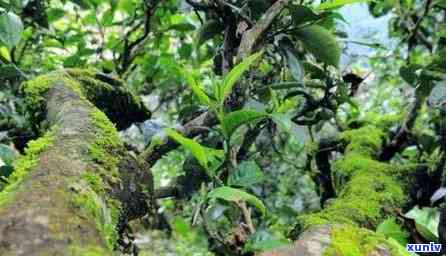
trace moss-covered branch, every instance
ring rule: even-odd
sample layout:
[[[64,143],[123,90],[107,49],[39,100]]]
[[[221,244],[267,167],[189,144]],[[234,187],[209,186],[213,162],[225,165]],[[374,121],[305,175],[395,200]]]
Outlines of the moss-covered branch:
[[[108,101],[104,97],[110,97],[111,93],[117,89],[96,80],[83,71],[60,71],[39,77],[24,84],[23,89],[31,116],[42,121],[39,126],[48,128],[45,136],[29,143],[25,155],[15,162],[15,173],[8,179],[9,184],[0,194],[0,251],[2,255],[111,255],[118,237],[117,227],[123,218],[137,217],[142,212],[147,211],[143,193],[137,189],[126,189],[132,180],[122,167],[130,162],[139,167],[127,154],[114,125],[92,102],[118,117],[125,113],[125,107],[111,109],[99,103]],[[129,106],[137,107],[140,103],[122,90],[117,94],[129,99]],[[143,209],[135,209],[130,199],[142,201]]]
[[[350,130],[340,134],[338,139],[346,142],[346,148],[343,156],[334,162],[332,166],[332,176],[338,196],[321,211],[298,216],[294,233],[297,240],[294,248],[288,249],[294,252],[300,250],[307,253],[301,255],[350,255],[354,256],[367,255],[408,255],[405,251],[401,249],[395,241],[386,239],[383,235],[373,232],[379,224],[387,217],[395,213],[397,208],[403,207],[406,200],[405,183],[401,177],[407,175],[413,168],[385,163],[375,160],[382,145],[383,132],[375,127],[369,126],[354,130]],[[326,235],[324,239],[314,241],[315,238],[322,236],[321,234]],[[287,255],[286,250],[277,254],[271,255]]]

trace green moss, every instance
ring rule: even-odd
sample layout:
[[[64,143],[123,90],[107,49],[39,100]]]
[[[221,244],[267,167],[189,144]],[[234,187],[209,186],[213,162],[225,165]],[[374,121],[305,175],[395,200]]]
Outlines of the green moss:
[[[73,181],[72,185],[75,189],[71,199],[76,207],[80,207],[80,214],[94,220],[96,226],[111,251],[114,247],[117,237],[115,228],[118,222],[121,207],[119,202],[109,196],[110,184],[119,181],[118,165],[120,161],[119,157],[124,151],[124,147],[119,138],[118,133],[113,123],[109,121],[105,114],[88,102],[92,109],[90,113],[91,121],[91,127],[94,132],[89,140],[89,160],[97,164],[92,169],[96,171],[87,170],[81,175],[82,179]],[[95,99],[97,94],[103,93],[115,89],[110,85],[95,79],[95,70],[88,70],[73,69],[54,72],[36,78],[24,84],[23,89],[27,106],[31,112],[37,117],[43,113],[45,105],[45,95],[52,86],[62,83],[71,88],[86,102]],[[11,178],[14,182],[5,189],[4,193],[0,194],[0,204],[7,199],[5,194],[15,190],[11,188],[21,179],[28,170],[37,164],[38,154],[46,148],[42,146],[38,147],[31,142],[24,160],[17,161],[17,170]],[[45,136],[37,140],[38,145],[47,145],[52,141],[52,137]],[[86,251],[93,255],[106,255],[98,248]],[[79,252],[73,255],[90,255]]]
[[[95,78],[97,72],[92,69],[66,69],[65,71],[67,76],[75,80],[80,81],[83,86],[81,87],[84,95],[90,100],[94,97],[102,92],[106,91],[110,91],[114,89],[112,85],[101,81]]]
[[[82,176],[85,183],[89,184],[89,189],[82,189],[74,198],[75,204],[84,209],[84,213],[87,214],[95,220],[97,227],[101,234],[107,242],[108,248],[113,249],[117,238],[117,234],[115,229],[118,222],[120,210],[120,203],[106,195],[106,191],[109,191],[107,182],[115,182],[119,179],[118,166],[120,159],[118,156],[122,154],[124,147],[113,124],[108,119],[103,112],[95,108],[90,113],[94,130],[94,136],[93,141],[89,146],[89,153],[91,160],[99,164],[96,168],[96,172],[86,171]],[[104,200],[101,198],[107,198]]]
[[[119,175],[117,166],[120,160],[120,159],[115,156],[119,155],[119,151],[123,149],[123,145],[120,139],[117,131],[113,123],[110,122],[103,112],[95,108],[91,113],[91,117],[95,128],[95,141],[90,145],[89,149],[92,159],[98,163],[103,167],[110,173],[112,177],[117,178]]]
[[[142,107],[142,103],[141,98],[130,91],[125,86],[120,86],[120,90],[115,90],[114,85],[104,82],[96,78],[97,72],[93,69],[66,69],[65,71],[67,75],[75,80],[79,81],[82,85],[81,89],[88,100],[101,104],[110,102],[103,102],[103,98],[108,99],[111,91],[114,91],[114,93],[119,94],[123,98],[127,98],[128,102],[132,102],[132,103],[140,108]],[[123,85],[123,81],[116,78],[113,78],[114,81]]]
[[[318,213],[313,213],[302,215],[298,217],[299,228],[307,229],[313,226],[323,224],[347,224],[356,227],[364,227],[373,228],[380,223],[391,210],[402,205],[405,200],[405,195],[403,191],[401,183],[392,176],[399,167],[374,160],[373,157],[380,148],[381,144],[382,132],[374,127],[366,127],[345,132],[339,136],[348,143],[345,154],[342,158],[338,159],[333,165],[333,177],[335,186],[338,196],[331,204]]]
[[[78,83],[73,80],[69,78],[60,71],[42,75],[37,77],[24,83],[22,86],[22,88],[26,96],[25,99],[25,103],[29,109],[31,113],[39,113],[44,106],[45,101],[44,96],[47,91],[59,81],[70,87],[81,95],[81,88]]]
[[[363,119],[366,123],[375,125],[376,126],[381,129],[386,130],[390,129],[390,128],[404,119],[405,115],[405,113],[397,113],[385,114],[374,112],[368,112]]]
[[[383,132],[379,129],[372,126],[366,126],[358,129],[350,130],[344,132],[339,135],[339,138],[343,140],[348,141],[349,143],[346,149],[345,153],[354,152],[366,156],[371,156],[377,152],[380,148],[382,144]]]
[[[323,255],[328,256],[364,256],[379,248],[386,249],[390,252],[392,256],[406,256],[410,254],[400,249],[398,245],[392,242],[387,240],[384,236],[365,229],[342,225],[344,226],[334,227],[331,232],[331,242],[329,247],[325,250]]]
[[[95,168],[95,172],[87,169],[82,175],[82,182],[77,181],[72,185],[77,193],[73,197],[74,204],[81,209],[81,213],[94,220],[97,228],[106,242],[109,249],[113,251],[117,237],[116,227],[118,223],[120,210],[120,206],[119,202],[109,197],[107,193],[110,190],[108,182],[113,182],[119,179],[118,172],[118,164],[120,160],[117,156],[120,155],[123,149],[123,145],[113,124],[107,118],[104,113],[95,108],[90,113],[94,132],[93,142],[89,146],[89,155],[91,160],[98,164]]]
[[[91,189],[95,192],[99,194],[105,192],[103,181],[100,175],[92,171],[88,171],[88,170],[82,174],[82,176],[83,180],[87,182],[90,186]]]
[[[344,183],[354,173],[359,170],[371,170],[374,172],[387,172],[398,167],[389,164],[377,161],[371,158],[355,152],[350,152],[340,159],[336,161],[333,165],[333,169],[334,175],[337,179],[336,180],[337,185]]]
[[[391,177],[383,173],[375,172],[363,171],[354,175],[342,190],[337,199],[329,206],[320,212],[316,213],[302,215],[298,217],[298,221],[305,230],[313,226],[323,224],[331,224],[335,223],[342,224],[348,224],[353,226],[370,227],[374,227],[382,221],[385,217],[386,213],[385,209],[393,209],[403,203],[405,198],[403,191],[397,182]]]
[[[75,206],[81,209],[80,213],[89,219],[94,219],[96,227],[105,241],[109,249],[113,251],[117,236],[116,226],[118,222],[119,213],[118,208],[119,204],[112,199],[105,200],[102,198],[106,198],[102,193],[98,193],[81,181],[82,182],[75,183],[70,186],[72,190],[76,191],[73,197],[73,202]]]
[[[103,248],[99,247],[82,247],[82,245],[78,245],[80,246],[71,246],[69,250],[70,250],[70,255],[75,256],[98,256],[109,255]]]
[[[38,164],[39,158],[40,153],[44,151],[48,146],[52,144],[54,140],[54,134],[57,127],[55,126],[50,130],[43,136],[35,140],[29,141],[25,150],[25,154],[15,161],[13,165],[14,171],[8,179],[8,184],[0,193],[0,206],[5,204],[7,201],[11,200],[11,194],[16,191],[17,186],[33,167],[34,167]]]

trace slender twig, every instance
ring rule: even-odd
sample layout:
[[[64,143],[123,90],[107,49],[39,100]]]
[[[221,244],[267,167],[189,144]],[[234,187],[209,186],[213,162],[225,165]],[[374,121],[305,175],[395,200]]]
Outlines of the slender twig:
[[[238,201],[236,203],[241,210],[245,221],[250,233],[252,234],[255,233],[255,228],[252,221],[251,214],[251,210],[249,209],[244,201]]]

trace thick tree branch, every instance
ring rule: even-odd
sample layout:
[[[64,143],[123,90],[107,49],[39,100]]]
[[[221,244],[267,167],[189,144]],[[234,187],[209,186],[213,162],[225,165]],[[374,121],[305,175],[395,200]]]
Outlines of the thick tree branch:
[[[271,6],[257,23],[250,29],[243,34],[237,55],[237,59],[242,59],[246,57],[252,53],[254,49],[261,39],[264,34],[278,15],[280,14],[287,4],[288,4],[289,0],[278,0]]]
[[[14,174],[8,178],[8,185],[0,193],[0,255],[24,255],[28,256],[39,255],[84,255],[93,251],[101,255],[111,255],[113,249],[117,247],[116,240],[128,221],[134,218],[140,217],[149,211],[147,203],[151,196],[143,193],[139,183],[144,183],[144,188],[150,191],[153,187],[150,173],[132,157],[126,151],[113,125],[100,110],[87,100],[94,96],[88,94],[91,80],[73,78],[74,74],[65,71],[54,73],[37,78],[24,85],[25,100],[28,104],[31,116],[38,114],[44,117],[41,121],[47,125],[40,127],[51,127],[44,137],[30,144],[25,156],[16,161]],[[127,105],[122,105],[120,109],[126,109]]]
[[[331,168],[330,159],[331,152],[342,149],[342,144],[339,140],[331,139],[321,139],[318,146],[318,149],[314,157],[318,171],[314,177],[316,183],[319,187],[319,193],[321,205],[323,205],[326,200],[335,197],[336,193],[334,187],[332,177],[332,172]]]

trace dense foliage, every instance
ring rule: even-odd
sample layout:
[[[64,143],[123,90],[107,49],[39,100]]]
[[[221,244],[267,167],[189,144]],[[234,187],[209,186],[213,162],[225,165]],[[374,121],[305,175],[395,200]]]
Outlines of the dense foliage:
[[[151,112],[151,119],[119,131],[127,150],[150,166],[154,179],[155,211],[129,223],[127,238],[115,248],[125,255],[248,255],[290,245],[297,236],[314,224],[347,223],[370,229],[403,247],[408,243],[438,241],[446,245],[446,223],[440,222],[446,188],[446,136],[444,131],[446,94],[446,0],[382,0],[376,1],[342,0],[313,1],[261,0],[55,0],[1,1],[0,5],[0,191],[11,182],[19,158],[25,151],[26,143],[41,136],[46,128],[39,126],[23,96],[22,84],[38,75],[65,68],[85,68],[122,81],[130,92],[140,97]],[[378,30],[386,40],[379,41],[370,36],[358,40],[348,32],[355,26],[345,10],[351,6],[370,16],[370,20],[384,19],[386,27]],[[368,200],[365,224],[358,220],[337,220],[338,209],[362,209],[361,200]],[[370,193],[365,198],[356,190],[368,191],[367,182],[384,183],[386,195]],[[384,196],[393,212],[382,216],[379,207]],[[351,48],[365,49],[366,54],[351,56]],[[333,247],[334,255],[343,255],[344,249]],[[384,175],[370,175],[372,170],[383,170]],[[403,182],[403,191],[393,179]],[[352,175],[358,170],[367,175]]]

